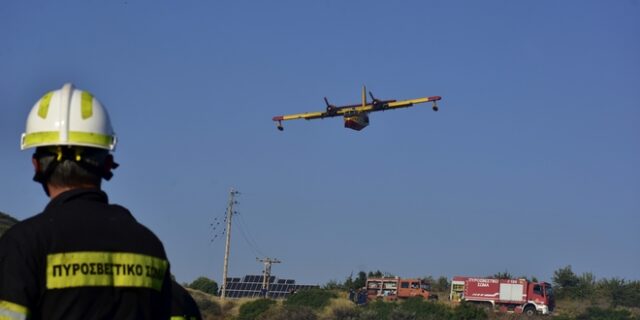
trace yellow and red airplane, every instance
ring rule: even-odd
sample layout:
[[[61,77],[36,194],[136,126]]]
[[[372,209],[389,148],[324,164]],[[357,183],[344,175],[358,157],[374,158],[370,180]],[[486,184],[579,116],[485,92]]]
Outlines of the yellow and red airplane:
[[[369,91],[372,101],[367,103],[366,88],[367,87],[363,86],[361,104],[339,106],[331,105],[325,96],[326,111],[311,112],[287,115],[276,116],[271,119],[276,122],[276,126],[280,131],[284,130],[282,121],[300,119],[304,119],[308,120],[342,116],[344,119],[344,127],[359,131],[369,125],[369,118],[368,114],[371,112],[383,111],[409,107],[417,104],[429,102],[433,102],[432,111],[438,111],[437,101],[441,100],[441,96],[434,96],[403,100],[380,100],[375,98]]]

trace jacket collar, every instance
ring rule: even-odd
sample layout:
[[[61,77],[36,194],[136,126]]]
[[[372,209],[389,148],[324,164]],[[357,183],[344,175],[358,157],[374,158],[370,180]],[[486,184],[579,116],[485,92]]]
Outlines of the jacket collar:
[[[99,189],[95,188],[76,188],[62,193],[57,196],[50,201],[44,210],[50,209],[54,207],[60,206],[64,204],[77,199],[81,199],[91,201],[95,201],[104,203],[108,203],[108,197],[106,193]]]

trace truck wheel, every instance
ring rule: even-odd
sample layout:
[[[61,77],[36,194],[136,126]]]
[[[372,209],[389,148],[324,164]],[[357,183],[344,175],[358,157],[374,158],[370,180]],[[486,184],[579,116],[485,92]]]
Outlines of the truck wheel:
[[[534,316],[536,313],[536,308],[533,306],[530,305],[526,307],[525,308],[523,312],[526,316]]]

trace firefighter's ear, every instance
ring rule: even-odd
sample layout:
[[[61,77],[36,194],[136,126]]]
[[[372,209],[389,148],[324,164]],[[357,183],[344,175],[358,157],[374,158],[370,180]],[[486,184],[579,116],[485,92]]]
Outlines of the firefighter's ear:
[[[115,169],[119,166],[114,160],[113,155],[109,154],[106,158],[105,160],[102,168],[103,172],[103,178],[106,180],[110,180],[113,175],[112,170]]]

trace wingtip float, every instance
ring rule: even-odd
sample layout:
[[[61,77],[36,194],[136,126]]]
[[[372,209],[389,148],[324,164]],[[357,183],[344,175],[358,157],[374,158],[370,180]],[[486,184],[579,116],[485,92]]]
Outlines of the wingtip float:
[[[344,127],[354,130],[359,131],[363,129],[369,125],[369,113],[373,112],[391,110],[410,107],[417,104],[431,102],[433,111],[439,111],[437,101],[441,100],[442,96],[432,96],[413,99],[401,100],[379,100],[369,91],[369,95],[371,98],[371,102],[367,102],[366,87],[363,86],[361,103],[357,104],[338,106],[332,105],[326,97],[324,99],[326,106],[326,111],[310,112],[295,114],[275,116],[272,119],[275,123],[278,130],[283,131],[284,129],[282,122],[289,120],[304,119],[309,120],[316,119],[320,119],[339,116],[344,118]]]

